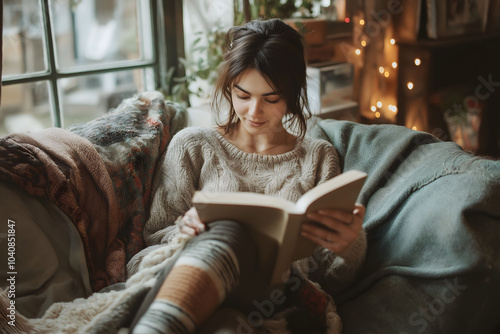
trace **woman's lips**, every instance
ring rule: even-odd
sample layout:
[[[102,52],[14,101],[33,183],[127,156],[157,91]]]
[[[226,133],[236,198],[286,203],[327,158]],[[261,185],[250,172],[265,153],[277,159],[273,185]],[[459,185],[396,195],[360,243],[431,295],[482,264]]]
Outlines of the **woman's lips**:
[[[248,119],[247,120],[248,124],[253,127],[259,127],[265,124],[267,122],[260,122],[252,121]]]

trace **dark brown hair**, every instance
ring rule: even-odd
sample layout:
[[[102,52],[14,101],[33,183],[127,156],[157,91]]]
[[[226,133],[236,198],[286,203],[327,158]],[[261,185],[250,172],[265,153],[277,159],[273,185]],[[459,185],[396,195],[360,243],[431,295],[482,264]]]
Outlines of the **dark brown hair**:
[[[223,124],[218,124],[228,133],[232,132],[238,124],[239,120],[233,107],[231,91],[233,84],[243,72],[249,69],[256,69],[277,92],[286,103],[289,127],[297,123],[298,133],[301,137],[305,135],[306,129],[306,120],[311,116],[307,98],[307,80],[303,38],[297,31],[279,19],[271,19],[269,20],[255,20],[240,26],[232,27],[226,35],[226,50],[223,61],[219,67],[218,79],[215,85],[215,92],[212,101],[212,105],[217,112],[221,112],[220,106],[223,99],[229,102],[229,116]]]

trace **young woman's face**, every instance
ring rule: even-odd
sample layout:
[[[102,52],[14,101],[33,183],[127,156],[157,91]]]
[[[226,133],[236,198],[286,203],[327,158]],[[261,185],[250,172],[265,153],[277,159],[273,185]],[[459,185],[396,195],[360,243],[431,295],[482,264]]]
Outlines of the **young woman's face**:
[[[287,109],[285,101],[279,95],[272,86],[270,86],[263,76],[256,69],[249,69],[244,72],[233,85],[232,90],[232,98],[233,106],[243,128],[252,134],[260,134],[270,130],[273,131],[284,131],[282,119],[285,114]]]

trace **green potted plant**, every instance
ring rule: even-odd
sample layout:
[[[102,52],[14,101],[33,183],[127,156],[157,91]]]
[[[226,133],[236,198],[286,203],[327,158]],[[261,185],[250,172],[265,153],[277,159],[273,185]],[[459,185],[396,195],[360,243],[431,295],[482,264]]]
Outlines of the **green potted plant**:
[[[217,78],[217,68],[222,61],[223,57],[226,31],[218,25],[208,31],[196,33],[196,37],[191,46],[190,51],[190,56],[178,59],[180,72],[185,74],[181,76],[175,76],[176,68],[172,66],[168,71],[166,77],[166,86],[164,93],[166,97],[187,107],[192,106],[190,100],[196,97],[202,98],[207,98],[210,94],[211,87]]]

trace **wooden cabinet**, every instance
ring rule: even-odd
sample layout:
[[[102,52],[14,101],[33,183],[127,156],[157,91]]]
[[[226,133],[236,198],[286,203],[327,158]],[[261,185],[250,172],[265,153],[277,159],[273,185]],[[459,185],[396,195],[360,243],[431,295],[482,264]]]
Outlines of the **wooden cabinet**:
[[[463,106],[456,102],[451,104],[438,98],[444,94],[457,93],[453,91],[461,87],[469,90],[462,100],[466,103],[479,103],[481,107],[481,121],[478,136],[479,144],[477,150],[477,154],[500,157],[499,135],[500,131],[500,34],[483,34],[443,40],[422,40],[414,42],[405,42],[399,43],[398,88],[397,98],[399,112],[397,118],[397,123],[415,129],[429,132],[444,140],[452,140],[452,135],[448,130],[444,115],[448,111],[456,111]]]

